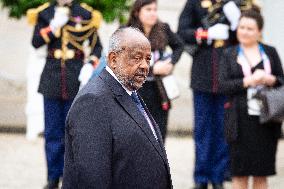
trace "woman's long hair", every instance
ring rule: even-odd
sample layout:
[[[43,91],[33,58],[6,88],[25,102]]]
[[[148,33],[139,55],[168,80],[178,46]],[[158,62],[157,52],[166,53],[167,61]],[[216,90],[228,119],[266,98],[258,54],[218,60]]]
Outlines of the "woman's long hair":
[[[165,31],[165,24],[164,24],[158,20],[158,21],[152,28],[148,37],[149,41],[150,41],[152,50],[164,50],[165,47],[167,43],[167,39]],[[145,33],[143,26],[140,20],[139,19],[139,13],[142,7],[149,4],[153,3],[157,3],[157,0],[136,0],[131,10],[129,19],[127,25],[128,26],[130,26],[135,27],[139,29],[144,33]]]

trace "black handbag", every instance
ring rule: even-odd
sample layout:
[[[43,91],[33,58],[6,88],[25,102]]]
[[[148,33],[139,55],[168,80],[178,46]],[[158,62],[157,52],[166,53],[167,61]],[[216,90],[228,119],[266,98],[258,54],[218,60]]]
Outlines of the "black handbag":
[[[284,86],[280,86],[282,87],[274,88],[270,88],[266,87],[260,88],[255,96],[257,99],[261,100],[262,104],[261,112],[260,117],[260,123],[264,123],[269,121],[273,121],[280,122],[284,121]]]

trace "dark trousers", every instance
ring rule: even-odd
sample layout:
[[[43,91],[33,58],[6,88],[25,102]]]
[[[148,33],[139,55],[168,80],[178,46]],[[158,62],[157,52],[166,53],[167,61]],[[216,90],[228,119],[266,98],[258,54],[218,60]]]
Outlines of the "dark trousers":
[[[163,140],[164,142],[167,133],[167,129],[168,117],[169,111],[166,111],[162,109],[162,99],[161,99],[157,85],[155,81],[146,81],[143,85],[143,87],[138,91],[146,105],[154,119],[159,126]]]
[[[68,112],[73,100],[68,100],[56,99],[44,97],[44,104],[45,126],[44,136],[45,138],[45,148],[47,164],[48,176],[48,180],[56,180],[63,176],[64,156],[64,146],[65,124],[65,120]]]
[[[196,183],[222,183],[224,180],[224,176],[225,172],[228,168],[228,160],[229,162],[227,145],[225,141],[224,134],[223,118],[224,116],[224,96],[215,94],[202,92],[198,91],[194,91],[194,95],[195,125],[194,129],[195,151],[195,164],[194,179]]]

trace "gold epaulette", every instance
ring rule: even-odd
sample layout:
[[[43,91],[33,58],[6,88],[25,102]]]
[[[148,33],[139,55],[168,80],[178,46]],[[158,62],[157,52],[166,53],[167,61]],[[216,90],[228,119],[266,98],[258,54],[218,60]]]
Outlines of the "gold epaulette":
[[[92,13],[92,24],[93,24],[95,28],[99,29],[101,24],[102,18],[102,16],[101,12],[100,12],[97,10],[93,10]]]
[[[82,7],[92,13],[92,24],[93,24],[95,28],[99,29],[102,19],[102,15],[100,11],[96,10],[95,11],[92,7],[85,3],[80,3],[81,7]]]
[[[35,25],[37,22],[39,12],[40,12],[49,7],[50,5],[50,3],[48,2],[46,3],[45,3],[42,5],[36,8],[34,8],[28,9],[26,14],[27,16],[28,23],[32,25]]]
[[[90,12],[94,11],[93,10],[93,8],[87,4],[85,3],[80,3],[80,6],[89,11]]]
[[[254,6],[256,7],[261,11],[262,8],[261,3],[257,0],[245,0],[247,1],[243,1],[243,3],[241,5],[241,11],[245,11],[251,9],[253,5]]]

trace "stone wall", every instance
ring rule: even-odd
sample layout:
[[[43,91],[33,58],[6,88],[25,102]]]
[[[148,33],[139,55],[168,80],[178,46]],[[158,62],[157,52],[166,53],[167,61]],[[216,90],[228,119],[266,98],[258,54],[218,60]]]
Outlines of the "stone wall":
[[[280,56],[282,60],[282,64],[284,64],[284,18],[284,1],[282,0],[272,0],[274,1],[268,0],[261,0],[262,8],[263,6],[264,26],[264,30],[263,32],[264,36],[263,38],[265,43],[267,43],[275,47],[280,55]]]
[[[27,59],[29,54],[30,38],[32,30],[26,23],[25,19],[18,20],[12,19],[8,19],[7,16],[8,12],[5,10],[0,10],[0,34],[1,38],[0,49],[0,105],[0,125],[9,126],[23,126],[25,123],[25,116],[24,112],[26,92],[25,91],[25,71],[27,63]]]

